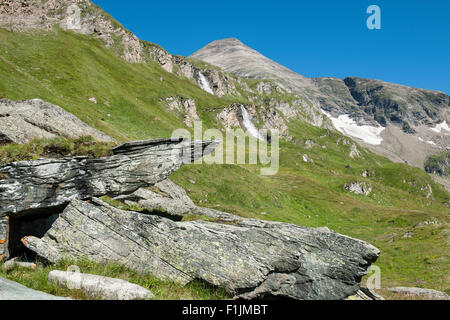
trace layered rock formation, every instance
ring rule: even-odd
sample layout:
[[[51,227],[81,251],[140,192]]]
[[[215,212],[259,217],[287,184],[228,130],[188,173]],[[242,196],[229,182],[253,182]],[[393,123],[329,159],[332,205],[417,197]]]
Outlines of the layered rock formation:
[[[0,99],[0,144],[12,143],[12,142],[21,144],[29,142],[34,139],[53,138],[57,136],[62,136],[70,138],[78,138],[84,136],[92,136],[96,141],[115,142],[115,140],[103,133],[89,126],[73,115],[58,106],[36,99],[24,101],[13,101],[5,99]]]
[[[195,279],[201,279],[213,285],[219,286],[240,297],[249,299],[273,296],[296,299],[343,299],[356,293],[359,289],[359,283],[367,268],[379,255],[378,249],[362,241],[341,235],[324,228],[314,229],[287,224],[240,218],[234,223],[225,223],[200,220],[185,222],[178,222],[156,215],[119,210],[97,199],[87,202],[73,200],[43,238],[26,237],[22,240],[24,245],[46,259],[55,262],[65,257],[74,258],[87,258],[98,262],[113,261],[160,278],[185,284]]]
[[[179,139],[161,139],[128,143],[114,149],[114,156],[92,159],[85,157],[76,157],[60,159],[45,159],[12,163],[0,167],[0,172],[3,176],[0,180],[0,218],[9,217],[9,228],[5,228],[2,222],[0,239],[5,239],[4,248],[14,250],[18,238],[26,232],[41,233],[42,228],[49,223],[48,218],[58,213],[73,199],[85,199],[95,196],[109,195],[114,196],[132,193],[141,187],[149,186],[165,179],[175,170],[179,168],[184,164],[189,163],[209,153],[214,149],[218,142],[186,141]],[[33,216],[32,221],[20,222],[27,216]],[[43,213],[48,219],[39,220]],[[7,249],[2,254],[8,255]],[[6,229],[10,229],[8,237]]]

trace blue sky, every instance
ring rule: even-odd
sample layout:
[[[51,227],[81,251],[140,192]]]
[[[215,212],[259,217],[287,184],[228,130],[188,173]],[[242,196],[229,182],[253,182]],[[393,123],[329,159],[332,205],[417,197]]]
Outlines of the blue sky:
[[[341,78],[352,76],[377,79],[422,88],[443,91],[450,95],[450,0],[393,0],[381,1],[377,0],[313,1],[292,0],[260,1],[247,0],[207,1],[188,1],[106,0],[93,0],[97,4],[140,38],[160,45],[171,53],[187,56],[214,40],[231,37],[235,37],[264,55],[307,77],[331,76]],[[381,30],[369,30],[366,26],[366,21],[369,16],[366,12],[367,7],[374,4],[381,8]]]

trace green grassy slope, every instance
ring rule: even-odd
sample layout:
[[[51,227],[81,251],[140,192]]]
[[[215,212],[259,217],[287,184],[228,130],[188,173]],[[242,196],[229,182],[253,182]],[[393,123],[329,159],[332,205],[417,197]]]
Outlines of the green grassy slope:
[[[280,171],[276,176],[259,176],[259,166],[243,165],[189,165],[174,173],[172,179],[186,188],[196,203],[243,216],[290,222],[312,227],[325,226],[338,232],[365,240],[380,248],[382,253],[377,265],[381,268],[383,286],[414,284],[449,292],[448,276],[450,272],[449,249],[449,194],[433,182],[424,171],[401,164],[396,164],[362,149],[363,158],[353,159],[349,157],[350,146],[342,143],[344,137],[338,133],[314,127],[295,119],[289,123],[292,142],[281,142]],[[59,30],[47,33],[37,32],[33,34],[15,33],[0,29],[0,97],[16,100],[39,98],[58,105],[77,116],[90,125],[121,141],[156,138],[170,136],[174,129],[184,127],[182,117],[168,111],[159,99],[177,95],[194,98],[205,128],[218,126],[215,117],[217,111],[233,102],[247,102],[241,97],[218,98],[206,93],[190,81],[168,73],[155,63],[130,64],[115,55],[114,48],[106,49],[100,40]],[[374,191],[368,196],[353,195],[344,190],[343,185],[354,181],[364,181],[372,185]],[[313,140],[316,145],[311,149],[304,149],[305,139]],[[307,154],[315,162],[304,163],[301,154]],[[432,187],[433,194],[427,199],[427,184]],[[91,97],[96,97],[98,105],[87,100]],[[367,178],[361,176],[363,171],[370,172]],[[413,237],[403,237],[411,231]]]

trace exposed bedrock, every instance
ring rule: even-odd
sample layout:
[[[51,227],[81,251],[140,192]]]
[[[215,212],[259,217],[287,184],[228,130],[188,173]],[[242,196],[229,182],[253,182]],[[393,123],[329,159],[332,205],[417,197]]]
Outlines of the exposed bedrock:
[[[380,251],[368,243],[333,232],[326,228],[313,229],[290,224],[239,218],[233,222],[207,221],[202,220],[178,222],[156,215],[120,210],[94,198],[89,202],[74,200],[69,204],[43,238],[25,237],[22,241],[25,246],[51,262],[56,262],[63,258],[86,258],[97,262],[113,261],[160,278],[185,284],[195,279],[199,279],[223,288],[240,297],[248,299],[274,296],[297,299],[343,299],[356,293],[361,279],[370,264],[377,259]]]
[[[37,99],[22,101],[13,101],[6,99],[0,99],[0,144],[5,143],[27,143],[35,139],[55,138],[57,136],[62,136],[70,138],[78,138],[84,136],[92,136],[96,141],[112,142],[116,142],[115,140],[103,133],[87,125],[75,116],[56,105]]]

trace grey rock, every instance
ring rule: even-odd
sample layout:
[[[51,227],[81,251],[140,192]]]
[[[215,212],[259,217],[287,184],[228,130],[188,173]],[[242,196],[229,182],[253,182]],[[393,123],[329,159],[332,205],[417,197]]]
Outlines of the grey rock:
[[[176,222],[160,216],[121,210],[112,207],[97,199],[93,199],[90,203],[77,200],[72,201],[44,237],[24,237],[24,245],[44,258],[54,262],[66,257],[75,259],[83,257],[95,261],[113,261],[160,278],[185,284],[195,279],[201,279],[213,285],[225,288],[229,292],[246,299],[275,296],[297,299],[343,299],[358,292],[361,278],[371,263],[377,259],[379,250],[363,241],[344,236],[324,228],[313,229],[284,223],[271,222],[235,217],[234,223],[218,221],[213,222],[200,220],[185,222]],[[220,214],[212,210],[207,213],[212,216]]]
[[[352,182],[352,183],[344,185],[344,189],[348,191],[359,195],[363,195],[368,196],[372,191],[372,187],[368,184],[365,182]]]
[[[390,291],[396,293],[408,295],[421,297],[423,298],[441,300],[450,300],[450,296],[443,292],[438,291],[430,289],[421,288],[413,287],[394,287],[387,289]]]
[[[171,180],[167,179],[157,183],[152,188],[141,188],[132,194],[115,197],[115,200],[123,201],[127,204],[135,204],[143,208],[151,210],[161,210],[175,218],[177,217],[181,219],[185,215],[193,213],[197,207],[188,196],[184,189],[174,183]]]
[[[5,99],[0,99],[0,143],[10,143],[12,142],[21,144],[29,142],[34,139],[53,138],[57,136],[62,136],[72,138],[78,138],[84,136],[91,136],[98,141],[111,142],[115,142],[115,140],[103,133],[89,126],[73,115],[69,113],[60,107],[37,99],[22,101],[13,101]]]
[[[393,84],[377,80],[372,80],[353,77],[349,77],[343,80],[352,96],[369,118],[371,117],[381,125],[385,126],[387,122],[394,123],[406,131],[405,124],[416,126],[421,125],[435,125],[447,119],[442,119],[441,112],[449,107],[450,97],[441,92],[420,89]]]
[[[358,148],[355,143],[352,143],[350,147],[350,150],[349,155],[352,159],[361,157],[361,153],[358,149]]]
[[[302,157],[303,162],[309,163],[313,163],[314,162],[307,154],[303,154]]]
[[[114,155],[109,157],[90,159],[86,157],[76,157],[60,159],[45,159],[12,163],[0,167],[0,174],[7,175],[8,179],[0,179],[0,218],[7,216],[11,218],[19,218],[34,214],[51,213],[58,213],[73,199],[87,199],[93,196],[108,195],[112,197],[131,193],[142,187],[150,186],[165,179],[175,170],[186,164],[211,152],[219,142],[186,141],[181,139],[160,139],[127,143],[114,149]],[[8,258],[14,251],[14,243],[19,241],[26,233],[38,235],[36,225],[28,221],[15,229],[19,229],[7,237],[4,223],[0,224],[2,228],[0,235],[7,240],[1,245],[4,257]],[[43,221],[40,225],[50,225],[56,217],[51,216],[49,221]]]
[[[189,163],[212,151],[218,142],[186,141],[179,139],[160,139],[127,143],[114,149],[115,156],[93,159],[85,157],[72,157],[61,159],[45,159],[12,163],[0,167],[0,173],[9,177],[0,181],[0,216],[13,215],[35,210],[53,208],[66,204],[74,198],[85,199],[94,196],[108,195],[113,196],[135,192],[140,187],[149,186],[167,178],[173,171],[178,169],[184,164]]]
[[[233,103],[219,112],[216,117],[220,121],[221,121],[224,127],[228,129],[235,128],[240,128],[246,131],[247,129],[244,124],[243,108],[247,111],[250,121],[260,119],[264,123],[261,129],[274,130],[278,130],[281,137],[288,138],[288,127],[285,121],[279,112],[274,108],[259,108],[254,104],[248,104],[244,105],[239,103]]]
[[[154,298],[154,295],[148,290],[140,286],[121,279],[116,279],[108,277],[82,273],[53,270],[48,274],[48,281],[53,284],[63,288],[76,289],[81,290],[89,296],[95,298],[100,298],[106,300],[141,300]]]
[[[69,300],[71,299],[60,297],[54,296],[46,293],[30,289],[18,283],[9,280],[2,277],[0,277],[0,300],[61,300]]]
[[[191,55],[190,57],[210,63],[219,67],[225,71],[241,77],[250,78],[280,80],[279,84],[286,89],[292,90],[295,86],[292,83],[305,86],[309,84],[310,80],[286,68],[263,56],[261,54],[245,45],[237,39],[233,38],[218,40],[211,43]]]

